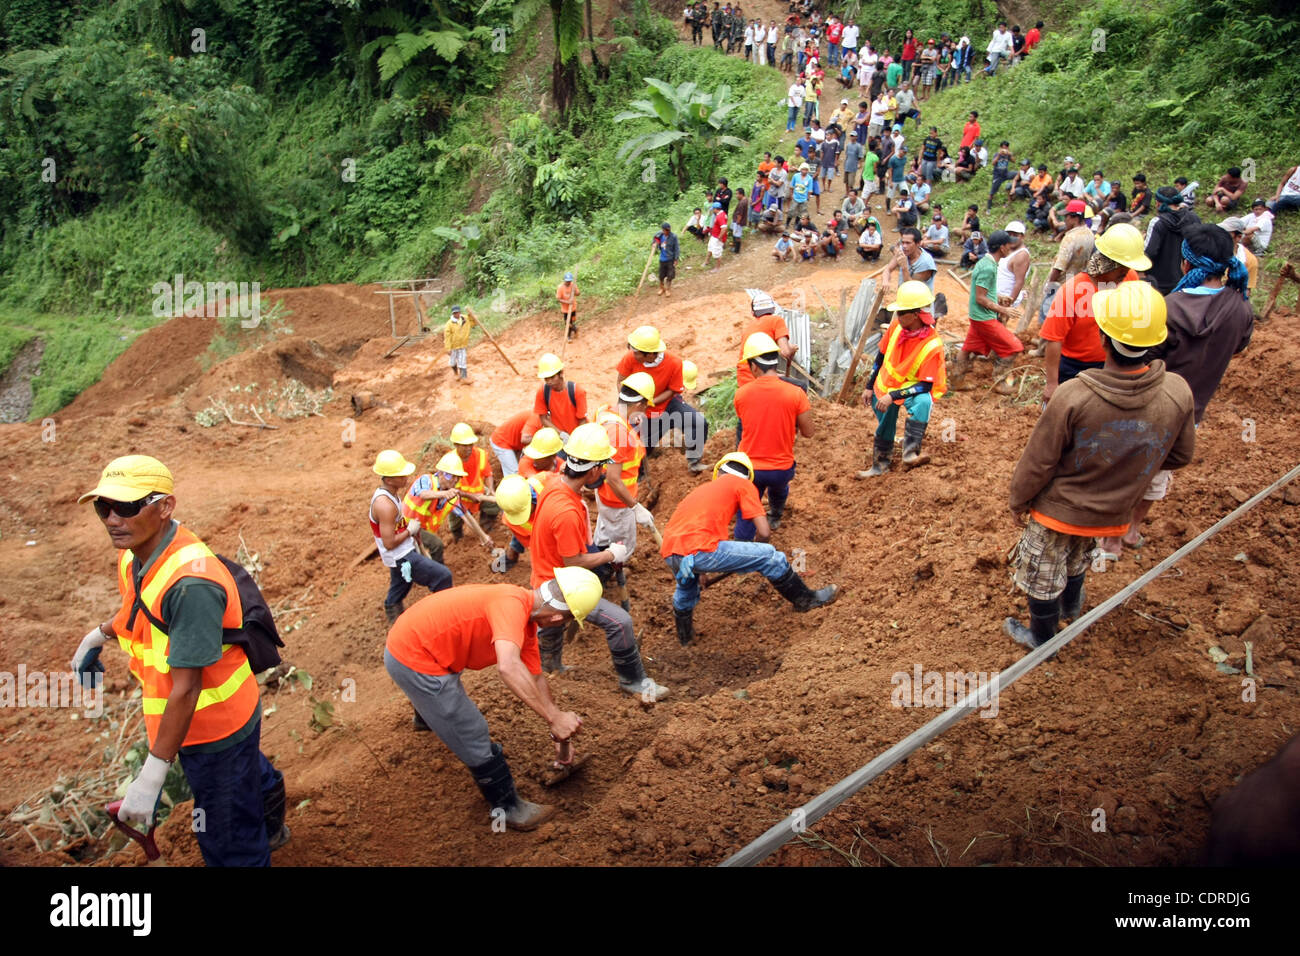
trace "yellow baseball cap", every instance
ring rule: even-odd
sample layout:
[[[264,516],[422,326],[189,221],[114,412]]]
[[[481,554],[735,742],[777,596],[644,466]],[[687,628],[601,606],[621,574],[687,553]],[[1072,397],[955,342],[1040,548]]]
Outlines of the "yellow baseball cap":
[[[142,455],[131,455],[116,458],[106,466],[95,489],[79,497],[78,504],[100,497],[123,502],[138,501],[154,491],[172,495],[174,488],[173,477],[169,470],[157,459]]]

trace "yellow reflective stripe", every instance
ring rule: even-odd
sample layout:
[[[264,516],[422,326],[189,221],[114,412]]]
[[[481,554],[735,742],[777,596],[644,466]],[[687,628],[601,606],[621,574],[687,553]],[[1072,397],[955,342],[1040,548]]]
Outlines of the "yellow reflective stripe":
[[[156,600],[166,585],[181,565],[205,560],[211,556],[215,561],[215,556],[207,546],[199,542],[181,547],[171,554],[151,575],[149,584],[141,591],[141,600],[152,611]]]
[[[930,338],[919,352],[906,376],[899,375],[896,367],[890,357],[897,341],[901,326],[895,326],[895,330],[891,335],[886,345],[885,359],[882,365],[882,372],[887,381],[900,383],[885,391],[901,388],[917,383],[917,376],[924,362],[936,351],[942,348],[941,340],[937,338]]]
[[[169,651],[169,636],[155,627],[151,623],[150,628],[151,635],[150,646],[145,648],[144,659],[147,666],[151,666],[160,673],[167,673],[170,669],[167,659]]]
[[[253,678],[251,668],[246,658],[225,681],[216,687],[203,689],[199,695],[195,710],[197,711],[229,699],[239,691],[245,680]],[[147,715],[161,715],[166,708],[167,697],[145,697],[142,702],[143,712]],[[232,645],[223,645],[223,655],[229,649]]]

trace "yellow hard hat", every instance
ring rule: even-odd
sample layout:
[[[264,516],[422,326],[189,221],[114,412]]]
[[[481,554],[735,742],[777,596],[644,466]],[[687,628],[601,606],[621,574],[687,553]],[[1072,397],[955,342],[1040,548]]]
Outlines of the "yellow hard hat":
[[[745,362],[760,356],[779,353],[779,346],[771,336],[763,332],[755,332],[748,337],[743,345],[742,358]]]
[[[467,423],[459,422],[453,428],[451,434],[451,440],[453,444],[472,444],[477,442],[479,437]]]
[[[698,378],[698,368],[696,364],[689,360],[683,360],[683,384],[685,389],[690,390],[694,390],[697,384]]]
[[[629,335],[628,344],[633,350],[649,353],[666,351],[666,346],[661,337],[659,330],[652,326],[643,326],[636,329]]]
[[[166,466],[153,457],[141,455],[128,455],[113,460],[104,468],[99,482],[95,489],[79,497],[77,503],[83,503],[94,498],[102,497],[121,502],[138,501],[155,492],[169,494],[173,492],[173,478]]]
[[[1139,271],[1151,270],[1152,262],[1145,254],[1143,234],[1130,223],[1119,223],[1109,227],[1106,231],[1096,238],[1095,247],[1102,254],[1118,263]]]
[[[637,394],[648,403],[653,403],[655,395],[655,384],[652,376],[644,372],[636,372],[624,379],[620,383],[622,391],[630,391]]]
[[[400,451],[389,449],[379,452],[372,468],[373,472],[382,477],[398,477],[410,475],[414,472],[416,465],[406,460]]]
[[[521,525],[528,521],[533,508],[533,488],[525,478],[516,473],[503,478],[495,493],[496,502],[501,509],[507,521],[516,525]]]
[[[560,592],[558,596],[553,593],[544,595],[553,607],[562,602],[577,622],[582,623],[603,597],[603,587],[599,579],[592,571],[578,567],[554,567],[554,580],[550,583]]]
[[[467,473],[464,468],[459,457],[453,450],[444,454],[437,464],[436,469],[437,471],[461,477],[467,477]]]
[[[524,447],[523,454],[529,458],[535,460],[558,453],[563,447],[563,443],[558,431],[552,428],[542,428],[534,434],[528,446]]]
[[[718,478],[721,467],[730,462],[733,462],[743,467],[748,473],[749,480],[754,480],[754,468],[751,460],[747,454],[742,452],[731,452],[721,457],[715,466],[713,473],[714,480]]]
[[[562,449],[570,459],[567,466],[576,471],[586,470],[593,465],[607,462],[613,459],[614,451],[604,427],[596,423],[587,423],[576,427]],[[573,459],[587,464],[585,466],[575,465]]]
[[[885,307],[890,311],[908,311],[922,309],[934,302],[935,296],[925,283],[917,280],[911,280],[900,284],[895,302]]]
[[[545,379],[550,377],[561,371],[564,367],[564,363],[559,357],[552,353],[544,353],[538,361],[538,378]]]
[[[1163,297],[1149,282],[1120,282],[1115,288],[1100,290],[1092,297],[1092,308],[1095,321],[1102,332],[1118,343],[1138,349],[1150,348],[1163,342],[1167,336],[1167,307]]]

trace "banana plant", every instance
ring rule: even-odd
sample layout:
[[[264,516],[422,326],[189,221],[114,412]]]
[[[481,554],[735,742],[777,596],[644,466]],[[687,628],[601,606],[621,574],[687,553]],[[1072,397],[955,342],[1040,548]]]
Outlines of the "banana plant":
[[[644,152],[668,148],[670,169],[676,177],[680,192],[685,192],[689,186],[684,147],[690,143],[708,151],[710,157],[709,178],[717,171],[719,149],[726,147],[745,148],[748,142],[729,134],[732,113],[738,105],[738,101],[728,101],[730,87],[724,84],[712,93],[700,90],[695,82],[687,82],[675,87],[657,78],[645,77],[645,82],[651,88],[647,98],[630,102],[629,109],[616,115],[614,122],[648,120],[660,127],[627,140],[615,156],[633,164]]]

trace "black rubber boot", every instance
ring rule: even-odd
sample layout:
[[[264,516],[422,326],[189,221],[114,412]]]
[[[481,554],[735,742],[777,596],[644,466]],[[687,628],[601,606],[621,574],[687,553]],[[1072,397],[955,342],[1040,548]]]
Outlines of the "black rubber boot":
[[[541,661],[543,670],[548,673],[565,673],[568,669],[562,662],[562,653],[564,641],[564,631],[560,630],[553,634],[548,633],[544,635],[539,629],[538,636]]]
[[[276,850],[289,840],[289,830],[285,823],[286,803],[286,788],[282,777],[270,791],[263,794],[264,821],[270,849]]]
[[[785,509],[785,502],[779,507],[771,507],[767,513],[767,517],[771,531],[775,531],[779,529]]]
[[[1050,600],[1029,599],[1030,626],[1026,627],[1013,617],[1006,618],[1003,630],[1017,642],[1031,649],[1037,648],[1055,636],[1060,615],[1060,597]]]
[[[385,616],[390,626],[394,624],[403,611],[403,604],[400,602],[394,605],[385,604],[384,607]]]
[[[498,810],[503,812],[506,824],[514,829],[525,830],[533,829],[552,816],[555,811],[553,807],[534,804],[519,797],[507,762],[501,746],[494,742],[491,746],[493,756],[489,761],[470,769],[482,794],[492,808],[494,818]]]
[[[1059,599],[1061,619],[1067,622],[1072,622],[1081,616],[1086,596],[1084,586],[1085,573],[1076,576],[1068,577],[1065,588]]]
[[[909,418],[905,423],[902,461],[905,469],[929,463],[930,456],[922,453],[921,447],[928,423]]]
[[[858,472],[858,478],[877,477],[890,471],[890,461],[893,449],[892,442],[887,444],[877,441],[874,446],[872,467],[867,470]]]
[[[693,623],[693,609],[685,611],[674,609],[677,636],[681,646],[686,646],[692,643],[695,638]]]
[[[791,603],[796,611],[804,612],[833,603],[838,595],[838,586],[834,585],[814,591],[810,590],[794,570],[790,569],[781,579],[772,581],[773,587],[787,600]]]
[[[646,701],[655,702],[668,695],[669,689],[649,678],[644,669],[639,650],[634,647],[620,658],[615,659],[614,666],[619,679],[619,686],[622,691],[631,694],[642,695]]]

